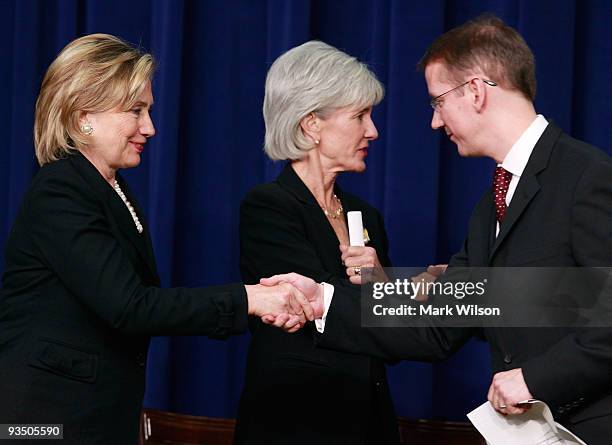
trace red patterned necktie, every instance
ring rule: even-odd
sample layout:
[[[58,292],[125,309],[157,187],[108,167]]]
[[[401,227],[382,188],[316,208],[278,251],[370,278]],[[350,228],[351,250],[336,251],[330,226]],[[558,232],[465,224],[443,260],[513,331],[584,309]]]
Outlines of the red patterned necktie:
[[[507,171],[502,166],[497,166],[494,173],[493,190],[497,221],[501,224],[506,214],[507,207],[506,202],[506,197],[512,177],[512,173]]]

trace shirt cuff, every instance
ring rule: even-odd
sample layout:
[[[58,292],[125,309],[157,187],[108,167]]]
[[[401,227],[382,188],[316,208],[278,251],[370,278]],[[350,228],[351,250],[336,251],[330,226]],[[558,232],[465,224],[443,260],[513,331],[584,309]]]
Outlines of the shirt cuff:
[[[334,286],[330,284],[323,282],[324,290],[323,300],[324,304],[324,312],[321,319],[314,319],[316,328],[319,333],[323,333],[325,328],[325,323],[326,319],[332,300],[334,292]]]

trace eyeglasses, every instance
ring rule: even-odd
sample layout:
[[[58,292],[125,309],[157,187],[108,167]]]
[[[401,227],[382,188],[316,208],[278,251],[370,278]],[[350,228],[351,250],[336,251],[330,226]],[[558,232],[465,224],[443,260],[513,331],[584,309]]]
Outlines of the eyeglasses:
[[[442,97],[453,91],[458,89],[470,83],[470,82],[480,78],[473,78],[443,93],[435,97],[430,100],[430,105],[435,112],[440,106],[441,106],[443,102]],[[484,79],[480,79],[486,84],[490,86],[497,86],[498,84],[490,80]]]

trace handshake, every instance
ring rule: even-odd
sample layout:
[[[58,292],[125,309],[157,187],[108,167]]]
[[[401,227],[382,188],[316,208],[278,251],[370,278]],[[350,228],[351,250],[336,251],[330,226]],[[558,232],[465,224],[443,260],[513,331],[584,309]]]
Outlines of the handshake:
[[[261,317],[264,323],[273,325],[291,333],[295,332],[305,325],[306,321],[310,321],[322,317],[324,310],[323,296],[324,286],[307,277],[294,273],[290,273],[261,279],[258,285],[245,285],[248,302],[248,315]]]

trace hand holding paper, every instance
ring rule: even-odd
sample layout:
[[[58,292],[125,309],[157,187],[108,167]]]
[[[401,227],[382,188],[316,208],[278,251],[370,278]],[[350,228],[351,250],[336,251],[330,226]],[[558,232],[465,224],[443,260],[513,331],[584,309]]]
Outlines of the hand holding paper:
[[[495,374],[488,393],[488,400],[497,411],[503,414],[515,415],[524,413],[531,406],[520,403],[523,401],[528,400],[533,398],[525,382],[521,368],[517,368],[511,370]]]
[[[346,268],[346,272],[351,283],[359,285],[365,282],[378,281],[389,281],[378,258],[376,250],[371,247],[365,246],[363,222],[362,221],[362,215],[360,211],[352,211],[347,213],[347,217],[349,230],[350,246],[340,245],[340,249],[342,253],[341,258]],[[362,273],[363,269],[368,269],[367,277]]]

